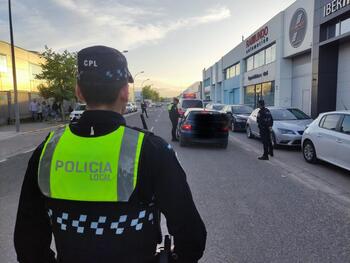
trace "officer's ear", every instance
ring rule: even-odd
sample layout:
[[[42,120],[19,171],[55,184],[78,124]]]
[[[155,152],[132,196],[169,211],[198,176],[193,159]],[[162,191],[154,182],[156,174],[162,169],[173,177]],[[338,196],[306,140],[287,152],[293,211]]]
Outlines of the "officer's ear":
[[[75,90],[75,94],[79,102],[86,103],[86,101],[81,91],[81,89],[79,85],[77,83]]]
[[[120,90],[119,95],[119,100],[124,103],[128,102],[129,94],[129,84],[125,84]]]

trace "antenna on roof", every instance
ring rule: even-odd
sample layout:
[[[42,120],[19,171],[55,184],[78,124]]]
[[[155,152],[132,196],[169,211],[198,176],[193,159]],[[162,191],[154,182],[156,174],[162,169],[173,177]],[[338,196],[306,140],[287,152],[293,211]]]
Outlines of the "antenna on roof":
[[[245,38],[244,39],[244,35],[242,35],[242,42],[243,42]]]

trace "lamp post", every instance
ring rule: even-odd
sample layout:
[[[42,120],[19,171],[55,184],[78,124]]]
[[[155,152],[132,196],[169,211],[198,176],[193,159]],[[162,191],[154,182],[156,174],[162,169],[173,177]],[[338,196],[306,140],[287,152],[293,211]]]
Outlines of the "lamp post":
[[[133,90],[133,97],[135,101],[135,84],[137,76],[144,73],[144,71],[139,71],[141,72],[136,73],[134,77]]]
[[[149,77],[148,79],[144,80],[141,85],[141,90],[144,86],[144,83],[148,81],[150,81]]]
[[[14,95],[15,112],[15,116],[16,132],[19,132],[20,130],[20,123],[19,108],[18,101],[17,82],[16,69],[15,58],[14,41],[13,36],[12,19],[11,4],[11,0],[8,1],[9,15],[9,24],[10,30],[11,46],[12,66],[13,77]]]

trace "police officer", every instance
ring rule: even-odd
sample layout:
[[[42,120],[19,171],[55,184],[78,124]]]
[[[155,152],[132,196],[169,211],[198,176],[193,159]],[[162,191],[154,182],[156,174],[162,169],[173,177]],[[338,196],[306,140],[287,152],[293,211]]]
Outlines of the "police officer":
[[[178,110],[177,106],[179,102],[179,99],[175,97],[174,99],[173,97],[173,103],[168,106],[169,116],[170,119],[172,124],[172,141],[178,141],[177,137],[176,136],[176,131],[178,124],[178,120],[180,116],[178,112]]]
[[[147,109],[147,105],[145,101],[144,100],[141,104],[142,115],[143,114],[145,114],[148,119]]]
[[[263,143],[264,152],[263,156],[262,156],[257,159],[262,160],[269,160],[269,155],[273,157],[273,147],[271,139],[271,133],[273,124],[273,120],[270,110],[265,107],[265,103],[264,100],[259,100],[258,105],[260,109],[259,113],[258,111],[257,121],[260,132],[261,139]]]
[[[165,215],[169,232],[174,238],[174,262],[196,262],[202,257],[206,241],[206,231],[202,220],[194,204],[184,171],[181,167],[171,146],[159,137],[145,131],[127,126],[122,114],[128,99],[128,83],[133,82],[125,57],[117,50],[102,46],[95,46],[81,50],[78,54],[78,82],[76,90],[76,96],[87,104],[87,109],[77,124],[71,124],[60,128],[50,133],[46,139],[35,151],[30,159],[23,183],[18,210],[14,236],[14,241],[18,261],[22,263],[32,263],[121,262],[153,262],[157,243],[161,241],[160,226],[160,212]],[[50,248],[53,233],[57,255]]]

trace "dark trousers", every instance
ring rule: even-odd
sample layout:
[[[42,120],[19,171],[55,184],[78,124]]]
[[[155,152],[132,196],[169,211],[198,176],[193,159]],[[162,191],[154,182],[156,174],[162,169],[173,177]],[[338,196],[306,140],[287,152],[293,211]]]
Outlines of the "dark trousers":
[[[145,114],[148,119],[148,116],[146,108],[142,108],[142,114]]]
[[[262,140],[264,151],[264,156],[268,157],[269,154],[273,154],[273,147],[271,137],[271,131],[268,129],[260,129],[261,140]]]
[[[172,138],[173,140],[176,139],[176,130],[178,125],[178,121],[176,120],[171,120],[172,124],[172,133],[171,131],[172,135]]]

